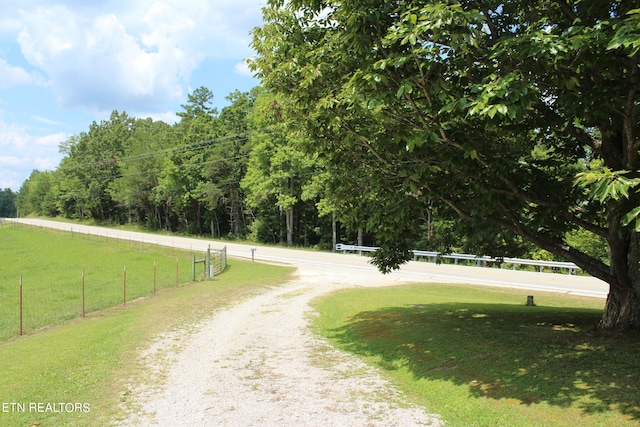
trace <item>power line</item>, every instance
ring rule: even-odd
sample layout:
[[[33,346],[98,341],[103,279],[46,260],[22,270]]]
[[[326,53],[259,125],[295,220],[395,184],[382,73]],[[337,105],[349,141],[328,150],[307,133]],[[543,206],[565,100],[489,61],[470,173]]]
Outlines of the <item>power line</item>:
[[[248,141],[251,135],[258,132],[269,132],[268,127],[251,131],[204,140],[188,144],[183,144],[155,151],[149,150],[147,153],[133,154],[127,156],[119,157],[112,156],[111,158],[103,160],[91,162],[79,163],[61,168],[68,171],[94,167],[102,167],[124,162],[125,163],[134,160],[140,160],[160,156],[164,154],[177,154],[196,150],[200,148],[213,147],[218,147],[240,142],[244,142]]]

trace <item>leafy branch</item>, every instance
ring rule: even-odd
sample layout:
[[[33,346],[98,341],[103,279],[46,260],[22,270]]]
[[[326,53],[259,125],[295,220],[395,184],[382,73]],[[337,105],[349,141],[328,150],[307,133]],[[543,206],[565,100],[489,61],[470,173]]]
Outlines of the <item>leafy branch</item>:
[[[589,198],[596,200],[603,204],[610,200],[615,200],[630,199],[630,190],[640,185],[640,178],[632,178],[628,177],[629,171],[613,171],[605,167],[600,170],[592,170],[585,172],[578,173],[576,176],[575,184],[586,189]],[[626,226],[635,222],[635,231],[640,231],[640,206],[636,206],[624,215],[622,219],[622,225]],[[636,193],[640,194],[637,190]]]

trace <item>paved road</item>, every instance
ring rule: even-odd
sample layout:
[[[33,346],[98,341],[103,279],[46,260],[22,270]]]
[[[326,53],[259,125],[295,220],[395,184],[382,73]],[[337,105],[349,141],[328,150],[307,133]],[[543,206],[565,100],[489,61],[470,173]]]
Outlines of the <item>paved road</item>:
[[[254,246],[209,240],[174,236],[167,236],[88,226],[36,219],[18,219],[21,223],[82,233],[95,234],[108,237],[156,244],[178,248],[205,251],[208,245],[213,249],[226,246],[229,257],[251,259],[252,255],[251,249],[255,248],[254,256],[256,261],[281,263],[299,267],[312,267],[316,269],[325,269],[333,274],[343,271],[351,274],[359,270],[368,274],[375,270],[366,257],[355,255],[289,249],[256,245]],[[606,298],[608,291],[608,285],[596,278],[562,274],[516,271],[509,269],[485,268],[479,267],[436,264],[424,262],[409,262],[399,270],[381,278],[391,283],[406,282],[431,282],[464,283],[564,293],[602,298]]]

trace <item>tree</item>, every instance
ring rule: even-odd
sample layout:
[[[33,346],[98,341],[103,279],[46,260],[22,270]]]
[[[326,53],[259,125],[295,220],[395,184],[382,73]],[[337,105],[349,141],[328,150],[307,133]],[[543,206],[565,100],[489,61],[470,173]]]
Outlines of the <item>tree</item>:
[[[175,199],[172,204],[174,208],[179,208],[180,221],[184,223],[186,231],[202,234],[203,216],[206,206],[214,203],[218,195],[210,192],[207,178],[205,165],[211,161],[212,148],[223,134],[222,126],[218,117],[218,110],[210,106],[214,96],[208,88],[200,87],[189,94],[187,104],[181,106],[185,110],[176,114],[182,119],[174,128],[180,144],[171,154],[169,164],[170,170],[165,175],[165,185],[170,181],[166,181],[170,176],[174,192],[179,191],[181,200]]]
[[[158,174],[162,169],[164,156],[174,147],[173,133],[170,125],[160,121],[149,119],[136,119],[132,127],[132,133],[124,149],[122,158],[118,159],[120,174],[108,187],[112,198],[126,208],[128,222],[142,223],[151,229],[163,228],[164,218],[152,192],[159,182]]]
[[[54,186],[55,178],[55,172],[34,170],[28,179],[23,184],[16,198],[16,203],[22,215],[30,214],[50,216],[56,216],[58,212],[56,206]]]
[[[132,131],[135,120],[131,118],[124,112],[113,111],[109,119],[91,123],[88,132],[70,138],[61,144],[60,151],[68,155],[62,161],[57,171],[62,175],[58,190],[60,194],[60,203],[63,207],[63,212],[82,217],[89,216],[98,221],[120,222],[123,210],[113,198],[109,189],[112,184],[121,173],[118,161],[123,155]]]
[[[9,188],[4,189],[0,191],[0,218],[15,217],[16,215],[16,203],[15,205],[16,194]]]
[[[309,184],[318,166],[313,157],[308,155],[295,146],[304,136],[288,127],[287,118],[282,115],[279,100],[268,93],[264,92],[259,95],[251,117],[254,128],[252,135],[252,149],[247,168],[247,172],[241,183],[242,188],[246,192],[247,204],[256,208],[266,204],[274,204],[284,216],[287,246],[293,246],[296,223],[296,213],[302,213],[304,187]]]
[[[287,98],[300,125],[305,126],[314,144],[310,148],[335,168],[349,169],[353,175],[370,179],[370,186],[361,189],[358,212],[366,214],[368,231],[375,233],[382,247],[374,261],[386,272],[409,259],[410,250],[430,205],[457,215],[456,231],[466,233],[468,244],[480,253],[495,250],[498,238],[502,250],[507,250],[523,238],[565,260],[572,261],[611,286],[600,328],[622,330],[640,327],[640,236],[631,223],[623,221],[640,203],[640,193],[628,191],[628,197],[594,199],[580,183],[580,173],[599,168],[625,173],[633,183],[640,171],[638,127],[640,68],[639,12],[623,1],[512,0],[508,1],[389,1],[383,0],[318,2],[314,0],[272,0],[264,11],[264,26],[254,30],[254,47],[259,53],[253,64],[267,89]],[[609,263],[571,245],[566,237],[575,230],[583,230],[606,240],[609,250]],[[354,185],[346,179],[341,185],[343,195]]]
[[[225,98],[232,103],[223,108],[219,117],[224,129],[225,137],[213,147],[213,157],[207,171],[211,192],[217,192],[219,196],[218,204],[224,208],[228,217],[229,236],[238,237],[246,235],[247,229],[245,196],[240,184],[246,173],[250,147],[248,115],[252,112],[257,91],[248,92],[234,91]]]

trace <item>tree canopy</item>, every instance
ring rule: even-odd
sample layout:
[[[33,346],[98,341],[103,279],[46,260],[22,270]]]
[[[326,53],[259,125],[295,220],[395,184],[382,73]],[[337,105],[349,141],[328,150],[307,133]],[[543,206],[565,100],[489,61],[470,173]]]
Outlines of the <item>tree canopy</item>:
[[[16,203],[15,205],[16,194],[9,188],[4,189],[0,191],[0,218],[12,217],[16,217]]]
[[[640,240],[633,222],[639,213],[640,193],[629,189],[637,183],[640,167],[638,134],[640,11],[627,1],[534,0],[496,1],[361,1],[272,0],[264,11],[265,25],[254,30],[254,47],[259,54],[252,64],[267,89],[286,97],[297,120],[309,133],[308,149],[341,173],[343,178],[330,184],[336,197],[357,193],[358,203],[342,212],[344,217],[366,217],[366,226],[383,244],[375,260],[382,270],[389,271],[408,259],[417,233],[434,207],[443,217],[454,218],[455,232],[466,235],[476,253],[502,253],[526,241],[574,263],[611,285],[601,328],[640,328]],[[572,244],[571,234],[583,230],[607,242],[610,257],[607,263]]]
[[[215,95],[208,89],[201,87],[190,93],[178,116],[180,120],[172,125],[150,119],[131,118],[126,112],[114,111],[108,119],[91,123],[87,131],[70,137],[59,145],[65,156],[55,171],[34,171],[23,184],[16,201],[22,215],[32,214],[94,220],[105,223],[134,223],[148,228],[232,238],[254,237],[262,242],[296,245],[319,245],[329,249],[330,224],[320,220],[314,195],[303,195],[306,182],[312,180],[317,172],[313,159],[295,147],[296,138],[279,115],[272,95],[258,88],[248,92],[234,91],[225,98],[230,103],[219,111],[211,105]],[[7,215],[15,216],[14,194],[8,189],[0,201]]]

